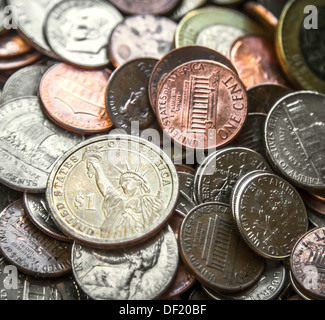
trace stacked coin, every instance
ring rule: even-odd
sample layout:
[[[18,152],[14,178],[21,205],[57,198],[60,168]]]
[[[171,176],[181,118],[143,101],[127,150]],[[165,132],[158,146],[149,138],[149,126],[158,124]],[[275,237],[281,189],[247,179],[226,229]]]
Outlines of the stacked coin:
[[[1,299],[130,300],[204,299],[209,300],[261,300],[290,299],[321,300],[325,298],[324,260],[325,192],[325,101],[323,29],[324,7],[321,0],[315,1],[317,29],[306,27],[306,0],[291,0],[282,8],[268,1],[166,0],[162,1],[90,0],[38,1],[0,0],[0,80],[1,84],[0,131],[0,171],[1,209],[0,215]],[[10,283],[6,274],[17,277]]]

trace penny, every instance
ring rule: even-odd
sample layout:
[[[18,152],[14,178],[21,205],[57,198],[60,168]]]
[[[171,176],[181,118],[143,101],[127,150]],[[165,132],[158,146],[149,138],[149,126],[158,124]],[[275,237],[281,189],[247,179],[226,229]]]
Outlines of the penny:
[[[173,47],[173,38],[177,23],[167,17],[141,14],[127,17],[115,27],[111,34],[108,46],[108,53],[111,60],[115,67],[117,67],[133,59],[145,57],[159,59],[170,51]]]
[[[39,88],[39,95],[42,102],[43,109],[49,118],[58,125],[71,132],[82,134],[90,134],[102,132],[107,132],[113,127],[113,123],[108,116],[105,103],[105,94],[108,81],[112,73],[110,69],[94,70],[83,70],[63,63],[59,63],[50,68],[43,76]]]
[[[42,55],[38,52],[36,51],[32,51],[25,54],[14,57],[8,58],[0,58],[0,70],[11,70],[21,68],[30,65],[34,63],[41,58]]]
[[[261,35],[244,35],[235,40],[231,47],[229,55],[231,61],[237,70],[238,74],[244,85],[248,88],[255,85],[267,82],[270,83],[281,84],[285,86],[289,86],[285,75],[280,66],[275,52],[273,40]]]
[[[265,262],[265,268],[258,282],[242,292],[232,294],[228,294],[220,293],[205,287],[203,287],[204,291],[212,298],[216,300],[251,300],[255,301],[274,300],[280,295],[283,290],[288,279],[288,273],[282,262],[266,259]]]
[[[43,26],[45,19],[47,15],[56,4],[60,2],[60,0],[49,0],[47,1],[31,0],[27,2],[23,0],[7,0],[8,4],[15,8],[15,22],[17,25],[19,34],[31,45],[43,54],[47,55],[48,57],[55,58],[57,57],[52,51],[48,44],[43,32]]]
[[[110,0],[110,2],[126,15],[137,15],[142,14],[161,15],[165,15],[172,11],[176,6],[179,2],[179,0],[153,0],[149,1],[137,0],[130,1],[126,0]]]
[[[280,17],[276,35],[276,48],[280,64],[292,82],[296,85],[298,89],[313,90],[321,93],[325,93],[325,69],[324,60],[325,51],[323,47],[324,31],[324,24],[319,24],[317,29],[305,28],[305,23],[306,15],[303,10],[311,3],[308,0],[296,1],[291,0],[285,7]],[[323,0],[314,0],[313,5],[317,10],[317,21],[324,21],[325,17],[325,10]]]
[[[168,156],[157,146],[143,139],[128,135],[103,135],[88,140],[66,153],[55,165],[48,180],[46,197],[50,213],[59,227],[66,234],[90,247],[111,248],[120,248],[136,244],[150,237],[162,229],[173,212],[176,205],[179,191],[179,186],[176,169]]]
[[[288,258],[295,243],[300,236],[308,230],[308,219],[304,203],[297,190],[283,178],[272,173],[259,171],[246,174],[241,178],[233,189],[231,199],[232,211],[236,225],[241,236],[249,246],[249,247],[260,255],[268,259],[277,259],[282,260]]]
[[[39,86],[41,79],[48,67],[43,65],[32,65],[30,66],[24,67],[16,71],[6,82],[4,86],[2,95],[3,103],[18,98],[33,96],[38,96],[39,90]]]
[[[230,199],[232,191],[237,181],[248,172],[258,170],[271,171],[270,167],[263,157],[263,156],[252,150],[241,147],[233,147],[231,148],[225,148],[216,152],[212,157],[211,155],[202,170],[198,174],[198,181],[194,191],[197,195],[197,200],[199,203],[210,202],[222,202],[230,205]]]
[[[123,17],[119,11],[107,1],[103,0],[67,0],[59,3],[51,10],[46,20],[44,30],[48,43],[57,56],[71,64],[86,68],[101,68],[107,66],[109,63],[107,48],[109,37],[114,27],[122,21]]]
[[[274,14],[277,18],[279,18],[285,6],[288,2],[288,0],[279,1],[267,0],[257,0],[257,3],[263,6],[268,10]]]
[[[319,227],[311,230],[302,235],[293,248],[290,260],[290,269],[294,280],[299,288],[309,296],[315,299],[325,300],[325,289],[324,272],[323,274],[324,267],[325,227]]]
[[[179,23],[175,33],[175,48],[195,44],[212,48],[226,56],[227,56],[232,43],[236,38],[245,34],[263,34],[264,30],[260,26],[247,16],[240,11],[224,7],[206,7],[192,11],[183,17]]]
[[[207,0],[180,0],[180,1],[176,8],[169,14],[169,18],[174,19],[172,20],[178,21],[186,14],[193,10],[198,8],[206,4],[207,2]]]
[[[228,205],[220,203],[203,203],[191,211],[185,218],[182,224],[179,238],[181,255],[184,262],[197,278],[199,282],[208,287],[223,292],[238,292],[243,290],[257,282],[264,269],[264,259],[256,255],[238,236],[233,223],[233,219]]]
[[[303,189],[318,190],[324,190],[325,186],[324,165],[325,150],[323,137],[325,130],[325,109],[321,107],[325,105],[325,95],[314,92],[302,91],[298,91],[289,94],[278,100],[270,111],[266,120],[265,133],[265,142],[267,154],[270,162],[278,172],[294,185]]]
[[[292,275],[292,272],[290,272],[289,275],[290,275],[290,279],[291,285],[293,289],[301,299],[310,301],[311,300],[316,300],[313,297],[309,296],[308,295],[297,283],[297,282]]]
[[[257,84],[247,88],[248,102],[248,113],[261,113],[268,114],[273,106],[279,99],[292,92],[293,91],[289,88],[279,84],[265,83]]]
[[[6,260],[14,265],[22,272],[28,274],[38,277],[56,277],[64,275],[71,271],[71,263],[70,259],[71,253],[71,244],[56,240],[39,231],[30,221],[25,211],[23,200],[18,200],[4,209],[0,215],[0,249]]]
[[[73,273],[78,284],[88,296],[95,300],[152,300],[160,296],[170,285],[176,273],[178,265],[178,251],[177,242],[174,233],[170,227],[166,227],[159,234],[135,247],[118,250],[103,250],[91,248],[75,243],[72,250],[72,267]]]
[[[12,100],[5,103],[1,106],[0,115],[2,120],[0,126],[0,160],[1,164],[0,181],[7,186],[14,189],[22,192],[27,191],[34,193],[40,193],[45,192],[48,177],[55,161],[68,150],[79,143],[84,140],[83,136],[70,133],[51,123],[44,114],[41,109],[40,103],[37,97],[25,97]]]
[[[56,225],[48,211],[45,198],[45,194],[33,194],[25,192],[24,195],[24,203],[26,210],[31,222],[43,232],[50,236],[59,240],[66,241],[71,241],[71,239],[64,234]]]
[[[205,60],[198,60],[190,62],[184,63],[173,70],[163,81],[157,94],[157,117],[160,125],[167,135],[169,135],[173,142],[179,144],[188,149],[205,150],[219,148],[223,147],[236,137],[245,121],[247,114],[247,97],[246,90],[238,77],[231,70],[216,62]]]
[[[302,197],[307,207],[311,208],[312,209],[318,213],[318,214],[323,216],[325,219],[325,202],[315,197],[308,192],[304,191],[305,190],[300,190],[300,194]]]
[[[10,31],[12,32],[8,32],[0,38],[0,58],[7,58],[16,56],[30,52],[32,49],[16,32]]]
[[[144,130],[149,128],[156,129],[160,128],[157,121],[150,104],[148,93],[148,86],[150,77],[153,69],[157,62],[157,60],[152,58],[137,58],[125,63],[114,71],[110,77],[106,91],[106,97],[105,101],[108,114],[114,124],[115,128],[123,129],[126,133],[135,135]]]
[[[228,58],[213,49],[207,47],[195,45],[191,45],[178,48],[172,50],[159,60],[152,72],[149,83],[149,98],[154,111],[156,114],[157,100],[157,92],[161,84],[167,75],[180,65],[186,62],[189,62],[195,60],[210,60],[218,62],[224,65],[237,74],[237,71]]]

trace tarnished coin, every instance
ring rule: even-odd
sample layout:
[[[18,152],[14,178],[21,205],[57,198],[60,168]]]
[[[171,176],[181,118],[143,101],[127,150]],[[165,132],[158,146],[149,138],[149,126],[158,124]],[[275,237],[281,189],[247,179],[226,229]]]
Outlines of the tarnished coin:
[[[203,150],[219,148],[224,146],[236,137],[245,121],[247,114],[247,97],[246,90],[242,83],[235,73],[223,65],[216,62],[205,60],[197,60],[182,64],[169,73],[163,81],[158,91],[157,98],[157,117],[161,127],[170,137],[173,141],[189,149]]]
[[[25,211],[23,199],[21,199],[8,206],[0,215],[0,249],[3,255],[8,262],[16,266],[20,271],[38,277],[56,277],[68,274],[71,270],[71,244],[56,240],[48,236],[33,225]]]
[[[1,36],[0,41],[0,58],[7,58],[16,56],[28,53],[28,52],[32,51],[32,47],[27,44],[18,34],[18,33],[14,31],[11,31],[6,33],[6,34]]]
[[[106,97],[105,101],[108,114],[114,124],[115,128],[123,129],[126,133],[135,135],[145,129],[152,128],[159,128],[159,125],[154,114],[149,100],[148,89],[149,81],[152,71],[158,60],[150,58],[137,58],[125,63],[114,71],[110,77],[106,91]]]
[[[9,101],[1,106],[0,111],[1,120],[0,127],[0,181],[7,186],[20,191],[28,191],[34,193],[40,193],[45,192],[48,177],[55,161],[68,150],[84,140],[83,136],[70,133],[51,123],[42,111],[38,97],[24,97]]]
[[[226,56],[228,55],[231,45],[236,38],[245,34],[263,34],[264,30],[256,23],[246,15],[237,10],[221,7],[207,7],[191,11],[183,17],[179,23],[175,33],[175,48],[195,44],[212,48]]]
[[[300,189],[300,194],[306,205],[308,207],[315,211],[320,215],[322,215],[325,219],[325,202],[318,198],[313,196],[313,195],[308,192],[301,190]]]
[[[43,232],[50,236],[59,240],[66,241],[71,241],[71,239],[64,234],[56,225],[48,211],[44,194],[33,194],[25,192],[24,195],[24,204],[28,215],[31,221]]]
[[[127,135],[103,135],[89,140],[71,150],[58,161],[49,177],[46,195],[49,210],[60,229],[73,238],[92,247],[123,247],[140,242],[161,230],[173,212],[178,198],[179,186],[176,169],[171,160],[161,149],[143,139]]]
[[[23,198],[23,193],[15,190],[6,186],[1,183],[0,184],[0,212],[1,212],[9,205],[14,202]]]
[[[174,21],[166,17],[142,14],[127,17],[115,27],[111,34],[108,46],[108,52],[111,62],[117,67],[133,59],[144,57],[159,59],[169,52],[173,47],[173,43],[174,35],[177,25]]]
[[[180,0],[149,0],[151,1],[135,0],[130,1],[126,0],[109,0],[110,2],[126,15],[150,14],[155,15],[165,15],[172,11],[176,6]]]
[[[52,58],[56,58],[57,57],[53,52],[49,46],[43,32],[43,26],[47,15],[55,5],[62,0],[49,0],[45,1],[33,0],[29,0],[28,2],[24,0],[7,0],[8,4],[14,8],[15,23],[17,24],[19,34],[23,36],[26,41],[27,41],[40,52]]]
[[[231,47],[229,55],[231,61],[237,70],[238,74],[244,85],[248,88],[255,85],[263,83],[269,83],[280,84],[286,86],[290,85],[286,79],[286,77],[278,61],[274,46],[273,39],[260,35],[252,35],[248,34],[240,37],[235,40]]]
[[[298,238],[308,230],[308,217],[304,203],[297,190],[283,178],[272,173],[267,172],[256,171],[247,174],[239,179],[233,190],[231,198],[232,212],[236,225],[241,236],[253,251],[268,259],[277,259],[282,260],[288,258],[294,245]]]
[[[223,55],[215,50],[204,46],[193,45],[189,46],[185,46],[178,48],[172,50],[160,59],[154,68],[151,75],[149,83],[149,97],[154,111],[156,114],[157,100],[157,92],[161,84],[167,75],[171,72],[177,67],[183,63],[195,60],[210,60],[218,62],[224,65],[237,74],[237,71],[228,58]]]
[[[325,236],[325,227],[319,227],[311,230],[302,235],[293,248],[290,260],[290,267],[293,279],[294,279],[298,287],[309,296],[315,299],[325,300],[324,260]]]
[[[238,236],[233,223],[233,220],[229,206],[225,204],[212,202],[199,205],[186,216],[182,224],[179,237],[181,255],[183,260],[200,282],[210,288],[223,292],[237,292],[241,291],[257,282],[264,269],[264,260],[253,252]]]
[[[114,27],[122,21],[123,17],[119,11],[107,1],[103,0],[67,0],[59,3],[51,10],[46,20],[44,30],[48,43],[57,56],[73,65],[89,68],[97,68],[106,66],[109,62],[107,47],[109,37]]]
[[[222,202],[230,205],[230,199],[232,191],[237,181],[248,172],[258,170],[270,171],[271,168],[261,154],[249,149],[241,147],[233,147],[229,148],[225,148],[216,152],[212,157],[211,155],[202,169],[197,174],[198,181],[194,191],[197,196],[198,203],[211,202]]]
[[[78,284],[89,297],[95,300],[153,300],[163,293],[171,283],[176,273],[178,265],[179,255],[177,243],[174,233],[169,226],[155,236],[137,246],[126,249],[117,250],[103,250],[91,248],[75,243],[72,250],[72,265],[73,273]]]
[[[318,23],[310,28],[310,19],[306,19],[305,9],[312,3],[308,0],[303,0],[299,1],[293,0],[289,0],[282,12],[279,21],[276,37],[276,46],[277,52],[281,65],[292,82],[300,89],[317,91],[321,93],[325,93],[325,63],[324,34],[325,26],[323,22],[325,18],[325,8],[323,0],[314,0],[312,4],[314,15],[313,20]]]
[[[43,76],[39,88],[39,94],[44,112],[48,115],[48,117],[58,125],[69,131],[81,134],[90,134],[102,132],[107,132],[113,127],[113,123],[108,116],[105,103],[105,94],[108,81],[111,75],[112,71],[106,68],[99,70],[83,70],[63,63],[59,63],[50,68]]]
[[[325,133],[325,95],[314,92],[304,91],[298,91],[289,94],[278,100],[270,111],[267,118],[265,128],[265,137],[266,151],[271,163],[277,171],[293,184],[304,189],[325,189],[325,171],[324,167],[325,151],[325,142],[323,138]]]
[[[17,98],[33,96],[38,96],[39,90],[39,86],[41,79],[48,67],[43,65],[33,65],[31,66],[25,67],[16,71],[7,81],[4,86],[2,95],[3,103]]]

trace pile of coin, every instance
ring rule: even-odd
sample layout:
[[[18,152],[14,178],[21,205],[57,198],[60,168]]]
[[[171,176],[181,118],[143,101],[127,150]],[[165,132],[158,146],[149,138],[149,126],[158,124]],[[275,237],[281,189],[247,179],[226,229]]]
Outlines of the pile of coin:
[[[161,1],[91,0],[0,0],[0,80],[1,84],[0,129],[0,207],[1,299],[18,300],[173,300],[323,300],[325,296],[325,78],[323,37],[325,12],[322,0],[316,0],[311,7],[307,0],[290,0],[280,5],[270,1],[168,0]]]

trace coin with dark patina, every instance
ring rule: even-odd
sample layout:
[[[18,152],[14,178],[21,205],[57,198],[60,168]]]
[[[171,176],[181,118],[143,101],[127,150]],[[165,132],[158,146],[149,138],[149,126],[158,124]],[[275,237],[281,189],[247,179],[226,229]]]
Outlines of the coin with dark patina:
[[[146,57],[159,59],[169,52],[173,47],[173,38],[175,30],[177,26],[176,22],[164,16],[158,16],[141,14],[127,17],[115,27],[111,34],[108,46],[108,53],[111,61],[114,65],[116,67],[136,58]]]
[[[247,88],[265,82],[270,83],[281,84],[287,86],[289,85],[285,75],[278,62],[275,50],[273,40],[261,35],[244,35],[235,40],[230,50],[229,56],[232,63],[237,69],[239,76],[243,83]]]
[[[56,277],[64,275],[71,271],[71,244],[54,239],[48,236],[33,225],[25,211],[23,199],[21,199],[8,206],[0,215],[0,249],[4,257],[11,263],[24,273],[39,277]]]
[[[162,294],[168,287],[171,283],[177,271],[179,256],[177,242],[173,231],[169,226],[154,237],[134,247],[117,250],[101,250],[91,248],[75,243],[72,249],[72,267],[74,276],[78,284],[88,296],[95,300],[151,300],[156,298]]]
[[[265,137],[266,151],[270,161],[274,168],[293,184],[304,189],[325,190],[325,171],[324,167],[325,151],[325,142],[324,138],[325,132],[325,95],[311,91],[298,91],[289,94],[278,100],[270,111],[267,118],[265,128]]]
[[[300,190],[300,194],[306,205],[307,206],[318,213],[318,214],[323,216],[325,219],[325,202],[322,200],[314,196],[310,193],[306,191],[302,190]]]
[[[255,171],[247,174],[240,178],[234,188],[231,196],[232,212],[236,225],[241,236],[250,247],[253,250],[265,258],[282,260],[289,257],[292,249],[298,238],[308,230],[308,218],[305,206],[303,201],[297,190],[283,178],[272,173],[267,172]]]
[[[11,31],[9,32],[8,32],[0,38],[0,58],[7,58],[20,55],[25,54],[31,51],[32,51],[32,47],[27,43],[19,36],[17,32]]]
[[[112,128],[113,124],[108,116],[105,104],[105,94],[108,81],[111,75],[112,71],[106,68],[99,70],[85,70],[73,67],[67,64],[62,63],[53,66],[43,75],[39,88],[39,94],[44,112],[48,115],[50,119],[63,128],[70,131],[81,134],[89,134],[103,132],[107,132]]]
[[[238,73],[228,58],[214,49],[203,46],[195,45],[191,45],[178,48],[172,50],[160,59],[153,70],[150,78],[149,87],[149,96],[154,112],[156,112],[157,102],[157,92],[161,84],[164,79],[173,69],[186,62],[200,59],[216,61],[224,65],[236,73]]]
[[[325,263],[324,259],[325,237],[325,227],[319,227],[311,230],[302,235],[295,245],[290,258],[290,267],[293,279],[294,279],[296,284],[305,294],[313,299],[325,300],[325,286],[324,273]]]
[[[261,275],[264,269],[264,260],[252,251],[240,238],[237,234],[229,206],[225,204],[212,202],[201,204],[191,211],[185,218],[182,224],[179,237],[181,255],[183,260],[200,282],[210,288],[223,292],[237,292],[241,291],[257,282]]]
[[[157,93],[157,117],[161,127],[170,137],[174,142],[179,144],[186,148],[199,150],[215,149],[224,146],[234,139],[241,129],[247,115],[247,98],[246,89],[236,74],[222,64],[213,61],[203,60],[197,60],[182,64],[174,69],[163,81]]]
[[[151,128],[158,129],[159,126],[150,104],[148,93],[148,87],[149,81],[152,71],[158,60],[150,58],[139,58],[130,61],[124,64],[113,72],[109,80],[106,92],[106,106],[109,117],[113,122],[115,127],[125,130],[126,133],[138,133],[146,129]]]

